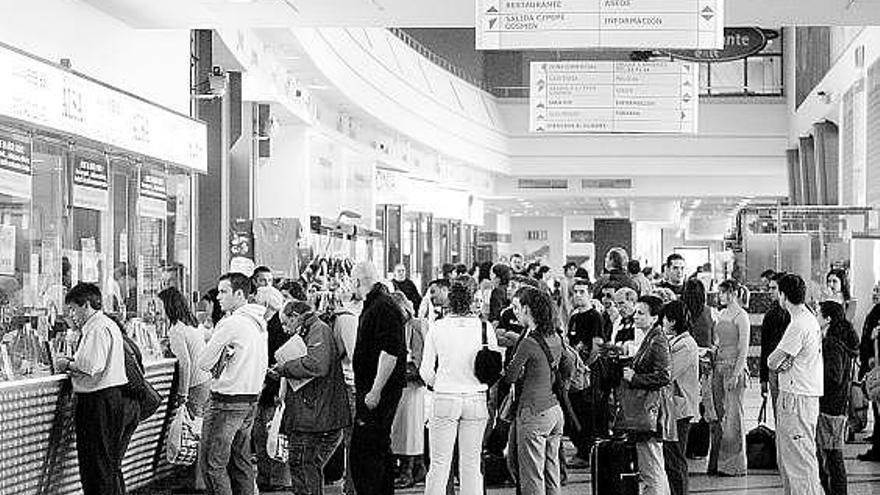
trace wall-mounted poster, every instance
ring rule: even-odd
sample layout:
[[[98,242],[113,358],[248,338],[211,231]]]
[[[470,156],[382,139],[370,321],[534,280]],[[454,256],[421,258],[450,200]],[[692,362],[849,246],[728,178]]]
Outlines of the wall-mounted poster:
[[[82,156],[76,156],[73,182],[73,203],[75,207],[104,211],[109,208],[109,187],[107,165],[105,160]]]
[[[0,193],[30,200],[32,185],[31,148],[28,143],[14,139],[0,136]]]
[[[14,275],[15,261],[15,242],[16,230],[14,226],[10,225],[0,225],[0,275]]]

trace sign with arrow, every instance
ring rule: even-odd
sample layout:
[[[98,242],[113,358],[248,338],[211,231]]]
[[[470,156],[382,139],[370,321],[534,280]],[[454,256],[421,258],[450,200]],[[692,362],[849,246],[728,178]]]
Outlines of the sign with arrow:
[[[532,62],[530,85],[530,131],[538,133],[696,133],[698,128],[698,69],[695,63],[669,60],[644,62],[583,61],[551,62]]]
[[[724,49],[724,0],[476,0],[476,48],[492,50],[507,49],[568,49],[591,48],[665,49],[718,50]]]

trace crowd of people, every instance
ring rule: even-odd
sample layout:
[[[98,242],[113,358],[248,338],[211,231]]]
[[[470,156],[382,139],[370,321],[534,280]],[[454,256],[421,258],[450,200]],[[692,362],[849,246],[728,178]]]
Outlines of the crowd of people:
[[[228,273],[200,300],[201,323],[177,288],[167,288],[158,295],[169,324],[170,349],[180,366],[176,400],[194,416],[204,417],[198,457],[184,490],[223,495],[288,490],[296,494],[321,494],[325,483],[324,471],[337,449],[344,449],[344,494],[388,494],[423,483],[426,495],[452,494],[457,484],[462,495],[483,494],[486,478],[509,478],[524,495],[560,494],[570,467],[587,467],[596,442],[615,437],[634,446],[644,494],[688,494],[688,446],[694,424],[708,422],[708,475],[745,476],[748,471],[744,409],[751,327],[747,310],[750,291],[733,278],[716,283],[703,269],[688,277],[681,255],[668,255],[660,279],[647,272],[620,247],[607,252],[603,273],[593,282],[585,269],[568,263],[557,280],[548,267],[513,254],[507,262],[445,266],[423,295],[400,264],[386,281],[369,262],[356,263],[336,277],[330,307],[306,284],[292,282],[276,288],[270,267],[257,267],[252,274]],[[851,322],[854,309],[844,270],[832,270],[827,276],[829,298],[808,307],[806,283],[799,275],[767,271],[761,275],[773,299],[762,324],[760,368],[761,392],[770,397],[777,430],[777,459],[785,494],[847,493],[842,449],[847,430],[847,385],[872,369],[880,301],[868,315],[860,342]],[[105,430],[91,442],[78,442],[85,493],[121,493],[121,455],[133,430],[121,422],[132,414],[115,391],[124,381],[120,328],[102,314],[98,287],[81,283],[66,296],[70,313],[84,337],[76,354],[58,368],[71,371],[79,398],[77,413],[78,436]],[[503,353],[504,364],[499,381],[478,379],[474,363],[483,348]],[[267,426],[283,403],[281,430],[287,441],[286,463],[267,450]],[[283,360],[281,351],[295,334],[305,346],[297,358]],[[861,459],[880,461],[879,435],[873,434],[874,445]],[[568,459],[561,444],[565,434],[577,450]],[[117,453],[92,468],[94,459],[108,452]],[[710,306],[707,291],[717,291],[717,303]],[[128,434],[106,435],[107,428]],[[861,355],[861,367],[851,365]]]

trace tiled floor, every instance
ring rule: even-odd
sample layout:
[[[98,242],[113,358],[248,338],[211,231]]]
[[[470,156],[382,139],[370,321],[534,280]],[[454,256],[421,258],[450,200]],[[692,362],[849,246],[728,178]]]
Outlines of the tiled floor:
[[[779,495],[781,491],[781,481],[776,471],[751,471],[747,477],[733,478],[710,477],[705,475],[707,460],[690,461],[690,492],[694,494],[707,494],[722,493],[726,495]],[[845,451],[845,456],[849,482],[849,495],[880,495],[880,463],[861,462],[854,459],[856,455],[865,451],[869,446],[863,443],[847,444]],[[569,470],[569,483],[563,489],[563,495],[583,495],[591,492],[589,470]],[[755,428],[761,403],[760,391],[756,381],[746,390],[746,405],[747,429]],[[135,495],[165,495],[169,493],[169,482],[165,480],[145,489],[138,490]],[[498,487],[487,490],[490,495],[513,495],[516,491],[511,487]],[[324,492],[328,495],[341,495],[341,485],[327,486]],[[396,493],[411,495],[423,493],[423,485],[409,490],[400,490]],[[861,433],[857,438],[861,439],[866,435]],[[274,492],[280,495],[286,492]]]

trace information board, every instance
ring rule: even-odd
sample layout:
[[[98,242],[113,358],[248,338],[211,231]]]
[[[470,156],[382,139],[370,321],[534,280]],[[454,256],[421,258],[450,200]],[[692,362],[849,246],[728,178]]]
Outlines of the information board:
[[[564,62],[532,62],[530,84],[530,131],[538,133],[696,133],[698,126],[698,68],[696,63],[679,61],[626,62],[597,61],[568,61]]]
[[[640,48],[647,49],[724,49],[724,0],[476,0],[476,48],[485,50],[514,49]]]

